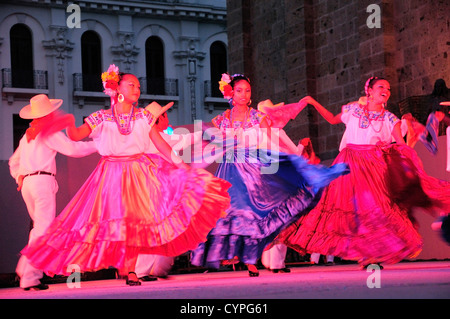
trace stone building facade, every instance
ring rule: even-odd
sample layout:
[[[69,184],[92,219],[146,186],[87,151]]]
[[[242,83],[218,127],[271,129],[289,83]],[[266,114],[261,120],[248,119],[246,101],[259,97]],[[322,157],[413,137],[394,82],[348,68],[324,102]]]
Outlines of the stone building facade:
[[[18,115],[20,109],[27,104],[33,95],[41,93],[48,94],[50,98],[64,99],[63,110],[75,115],[77,125],[81,125],[84,117],[101,108],[109,107],[110,100],[102,91],[100,74],[113,62],[123,72],[133,73],[140,79],[141,87],[140,107],[144,106],[154,100],[163,105],[170,101],[176,102],[168,114],[171,125],[191,124],[195,119],[208,121],[228,106],[211,83],[216,83],[227,68],[226,0],[152,0],[124,1],[82,0],[78,1],[46,0],[25,0],[15,1],[5,0],[0,3],[0,79],[2,95],[0,102],[0,160],[8,160],[29,122],[22,122]]]
[[[275,0],[261,1],[227,0],[228,18],[229,68],[232,73],[246,73],[252,80],[253,100],[258,101],[270,98],[273,102],[295,102],[307,95],[311,95],[336,115],[343,104],[359,99],[364,90],[364,82],[372,75],[384,77],[391,83],[392,94],[388,108],[399,116],[398,103],[409,96],[431,94],[435,79],[442,78],[450,84],[450,66],[448,54],[450,47],[450,25],[449,20],[450,2],[443,0],[410,0],[406,1],[384,0]],[[335,158],[344,128],[343,124],[335,126],[330,125],[310,106],[300,114],[295,121],[291,121],[286,129],[294,142],[309,135],[322,160]]]
[[[14,273],[20,250],[27,244],[30,220],[25,204],[14,180],[10,175],[8,161],[29,123],[18,116],[21,108],[28,104],[31,97],[41,93],[64,100],[62,109],[75,115],[77,125],[81,125],[83,118],[95,111],[109,106],[109,99],[102,91],[100,74],[112,63],[118,65],[122,71],[134,73],[140,80],[142,92],[140,102],[141,107],[154,100],[163,105],[170,101],[176,102],[168,114],[170,122],[173,126],[192,123],[194,118],[208,121],[229,105],[211,84],[220,80],[220,76],[227,68],[226,0],[132,0],[126,1],[110,0],[1,0],[0,6],[0,179],[3,183],[0,198],[0,273]],[[76,160],[57,154],[57,178],[59,189],[56,200],[59,214],[93,170],[99,159],[94,155]],[[72,2],[78,6],[69,7]]]

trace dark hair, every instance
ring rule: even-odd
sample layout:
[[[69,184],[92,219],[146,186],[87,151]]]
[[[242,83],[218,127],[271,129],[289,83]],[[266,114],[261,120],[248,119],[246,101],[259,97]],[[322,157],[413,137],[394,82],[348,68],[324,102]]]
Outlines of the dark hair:
[[[378,81],[383,80],[388,81],[384,78],[380,77],[374,77],[376,78],[372,78],[369,82],[368,86],[369,88],[373,88],[373,87]]]
[[[373,76],[374,77],[369,78],[366,83],[365,86],[364,90],[366,95],[368,96],[368,90],[369,88],[373,89],[373,87],[378,81],[383,80],[387,81],[386,79],[381,77],[377,77]]]
[[[245,80],[246,81],[250,84],[250,79],[245,76],[241,74],[235,74],[231,76],[231,82],[229,83],[234,90],[234,88],[235,84],[241,80]]]
[[[125,76],[130,75],[137,77],[133,74],[131,73],[127,73],[121,72],[119,74],[119,79],[118,84],[120,84],[120,83],[123,79]]]
[[[444,79],[439,79],[435,81],[434,88],[432,94],[434,96],[447,97],[448,95],[448,90],[449,90],[446,85],[446,83]]]

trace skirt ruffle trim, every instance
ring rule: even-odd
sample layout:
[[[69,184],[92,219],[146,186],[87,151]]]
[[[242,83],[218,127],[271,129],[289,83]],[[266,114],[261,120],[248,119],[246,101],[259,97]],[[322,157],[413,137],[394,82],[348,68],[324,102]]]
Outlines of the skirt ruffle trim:
[[[423,245],[421,237],[417,230],[418,226],[411,212],[413,207],[422,207],[430,212],[443,206],[448,208],[450,188],[448,183],[426,175],[415,152],[408,147],[393,145],[385,148],[369,146],[355,146],[345,149],[340,153],[335,162],[342,161],[349,163],[351,174],[337,179],[324,189],[323,195],[317,207],[280,233],[277,239],[300,253],[318,253],[337,256],[349,260],[354,260],[364,265],[372,263],[396,263],[406,258],[413,258],[419,255]]]
[[[302,214],[307,212],[314,207],[320,197],[303,189],[299,189],[298,193],[288,199],[282,204],[273,210],[264,218],[257,217],[256,215],[242,214],[231,215],[219,220],[217,225],[208,237],[208,241],[200,244],[198,248],[192,252],[191,261],[192,265],[202,266],[210,268],[219,268],[222,260],[232,259],[238,257],[240,261],[251,264],[255,264],[260,257],[266,246],[272,242],[282,229],[299,218]]]
[[[179,202],[174,208],[170,215],[177,218],[167,218],[158,225],[153,224],[149,225],[142,221],[135,222],[125,219],[110,220],[84,225],[79,231],[67,230],[64,226],[64,220],[55,220],[46,236],[40,237],[31,245],[26,247],[22,252],[36,268],[42,269],[47,274],[51,276],[57,274],[68,275],[67,266],[76,265],[80,267],[82,271],[94,271],[111,267],[117,268],[120,272],[126,274],[129,270],[135,268],[133,262],[139,253],[172,256],[176,256],[197,247],[199,243],[205,241],[208,233],[215,225],[218,219],[224,216],[230,202],[227,190],[231,185],[227,182],[217,178],[201,169],[196,175],[196,179],[189,181],[183,192]],[[197,182],[204,186],[200,191],[196,186]]]
[[[345,212],[341,211],[321,212],[321,216],[317,216],[317,211],[313,210],[307,221],[301,219],[284,230],[276,239],[302,254],[319,253],[323,255],[329,255],[338,256],[346,260],[353,260],[365,265],[373,263],[396,263],[406,258],[413,258],[421,253],[423,245],[419,233],[415,230],[408,217],[404,217],[400,221],[396,218],[390,219],[388,223],[375,223],[370,226],[357,227],[354,221],[354,212],[350,211]],[[320,218],[320,222],[316,224],[310,218]],[[335,226],[333,230],[329,230],[331,223]]]

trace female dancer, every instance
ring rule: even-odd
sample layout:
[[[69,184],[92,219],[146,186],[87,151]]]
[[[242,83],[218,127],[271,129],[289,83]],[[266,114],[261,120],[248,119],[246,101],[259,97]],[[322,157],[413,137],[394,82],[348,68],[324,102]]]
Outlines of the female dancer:
[[[101,110],[91,114],[82,126],[76,127],[73,123],[66,129],[70,138],[77,141],[89,136],[93,139],[102,158],[93,173],[43,236],[21,251],[35,267],[42,269],[48,274],[67,274],[67,266],[73,264],[78,265],[82,271],[93,271],[113,266],[123,275],[128,274],[127,285],[140,285],[134,270],[138,253],[176,256],[196,247],[206,236],[229,205],[228,183],[201,169],[191,169],[174,154],[153,125],[156,119],[145,109],[139,109],[134,106],[140,95],[140,86],[137,78],[130,74],[120,74],[113,64],[102,76],[106,93],[112,98],[112,110]],[[175,165],[164,165],[164,172],[145,152],[149,147],[150,139],[164,156],[173,161]]]
[[[348,260],[357,260],[363,267],[373,263],[395,263],[407,258],[417,256],[422,248],[422,242],[411,213],[413,207],[422,207],[430,210],[450,208],[450,183],[427,176],[422,168],[420,160],[414,150],[407,146],[402,137],[399,118],[383,108],[390,96],[390,86],[388,81],[380,78],[372,77],[366,83],[367,105],[362,105],[357,102],[342,106],[342,113],[335,116],[311,97],[305,97],[304,101],[314,106],[321,115],[331,124],[346,123],[346,128],[340,146],[341,152],[333,163],[347,163],[350,167],[350,174],[336,179],[324,190],[321,200],[315,208],[281,233],[278,239],[297,251],[305,253],[317,252],[326,255],[336,255]],[[394,138],[396,144],[391,144]]]
[[[232,186],[229,190],[231,201],[231,206],[227,211],[226,217],[220,219],[209,235],[207,243],[203,243],[192,253],[191,264],[213,268],[219,268],[222,261],[239,259],[247,265],[250,276],[258,276],[259,272],[255,264],[260,257],[266,245],[270,244],[282,228],[297,218],[303,212],[309,209],[313,204],[319,189],[347,170],[347,166],[343,164],[330,168],[309,165],[301,156],[282,154],[273,149],[271,154],[261,149],[257,152],[253,152],[253,147],[259,147],[250,141],[245,147],[245,151],[241,150],[242,143],[235,143],[235,148],[231,152],[226,152],[224,161],[220,163],[215,175],[230,182]],[[265,114],[250,107],[251,101],[251,87],[249,79],[242,75],[235,75],[228,79],[231,83],[221,86],[225,96],[232,97],[233,108],[214,118],[212,122],[221,132],[238,131],[237,135],[243,136],[250,131],[262,128],[269,129],[270,121]],[[262,169],[270,163],[278,163],[278,170],[268,174],[262,174]]]

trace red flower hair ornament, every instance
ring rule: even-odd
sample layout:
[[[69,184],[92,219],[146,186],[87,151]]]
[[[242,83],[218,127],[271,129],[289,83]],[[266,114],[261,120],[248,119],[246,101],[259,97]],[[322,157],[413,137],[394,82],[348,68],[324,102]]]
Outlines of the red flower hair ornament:
[[[114,97],[117,95],[117,91],[118,83],[120,80],[119,72],[119,68],[113,64],[111,65],[110,65],[107,71],[102,73],[101,77],[104,89],[104,93],[110,96],[110,97]]]
[[[224,98],[229,99],[233,98],[232,97],[232,93],[233,89],[230,84],[231,80],[232,80],[229,74],[227,73],[223,73],[222,76],[221,81],[219,81],[219,88],[221,92],[224,96]]]

